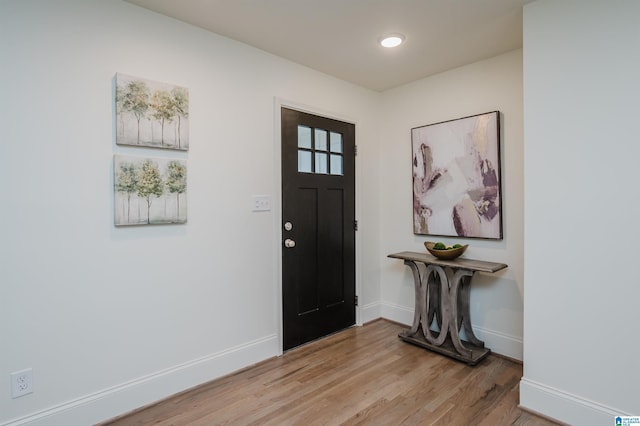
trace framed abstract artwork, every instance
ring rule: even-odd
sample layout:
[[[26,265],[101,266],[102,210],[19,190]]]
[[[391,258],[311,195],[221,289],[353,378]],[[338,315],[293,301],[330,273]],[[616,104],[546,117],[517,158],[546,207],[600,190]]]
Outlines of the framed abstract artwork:
[[[116,226],[186,223],[187,219],[187,164],[185,160],[114,155],[114,222]]]
[[[187,88],[117,73],[115,79],[116,137],[116,144],[124,145],[171,149],[185,151],[189,150],[189,93]]]
[[[500,159],[500,111],[494,111],[476,115],[413,128],[411,132],[412,144],[413,190],[413,226],[415,234],[454,237],[493,239],[502,239],[502,209]]]

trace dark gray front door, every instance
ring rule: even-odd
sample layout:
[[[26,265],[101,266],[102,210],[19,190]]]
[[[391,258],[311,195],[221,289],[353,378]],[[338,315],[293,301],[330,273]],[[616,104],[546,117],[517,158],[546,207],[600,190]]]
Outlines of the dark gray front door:
[[[282,276],[284,350],[288,349],[348,327],[355,324],[355,125],[282,107],[282,233],[283,237]]]

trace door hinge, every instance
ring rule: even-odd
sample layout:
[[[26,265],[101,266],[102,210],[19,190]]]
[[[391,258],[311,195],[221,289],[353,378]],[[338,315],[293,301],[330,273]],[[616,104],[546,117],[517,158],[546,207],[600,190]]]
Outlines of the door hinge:
[[[354,155],[358,156],[357,155],[358,153],[358,149],[357,145],[354,145]]]
[[[359,300],[359,298],[357,294],[356,296],[355,294],[354,299],[355,306],[358,306]]]
[[[356,220],[354,220],[354,231],[358,231],[358,221]]]

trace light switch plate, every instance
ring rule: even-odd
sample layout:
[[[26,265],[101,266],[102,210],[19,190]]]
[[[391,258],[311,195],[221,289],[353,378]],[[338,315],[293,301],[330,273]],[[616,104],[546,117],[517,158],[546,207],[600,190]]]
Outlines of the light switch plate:
[[[261,195],[259,196],[253,196],[252,201],[252,211],[256,212],[263,211],[271,211],[271,196],[265,195]]]

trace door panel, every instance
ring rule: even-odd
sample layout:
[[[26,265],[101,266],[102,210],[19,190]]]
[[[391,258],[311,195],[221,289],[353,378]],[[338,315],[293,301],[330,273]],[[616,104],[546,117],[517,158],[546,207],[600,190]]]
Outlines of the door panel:
[[[355,324],[355,128],[352,124],[282,108],[282,169],[283,255],[282,259],[283,275],[283,310],[284,350],[288,349],[348,327]],[[284,227],[287,222],[293,225],[289,231]]]
[[[298,294],[297,307],[298,315],[305,315],[310,314],[318,310],[320,306],[318,283],[318,272],[317,258],[318,254],[317,223],[318,223],[317,212],[318,200],[316,188],[301,188],[296,191],[298,204],[297,208],[299,213],[296,215],[294,235],[299,235],[302,237],[296,237],[296,242],[295,253],[287,253],[291,258],[296,259],[295,276],[302,276],[306,274],[307,278],[304,283],[305,289],[300,289],[296,288],[295,294]],[[303,239],[299,230],[305,230]],[[295,280],[295,285],[299,284],[299,280]]]
[[[327,298],[324,303],[328,306],[333,306],[344,302],[345,297],[344,286],[344,243],[343,239],[344,231],[344,217],[343,189],[327,189],[326,195],[327,197],[326,203],[334,207],[327,212],[325,226],[326,239],[325,242],[329,245],[324,249],[328,256],[326,263],[331,266],[326,268],[324,280],[327,284],[327,288],[325,294]]]

